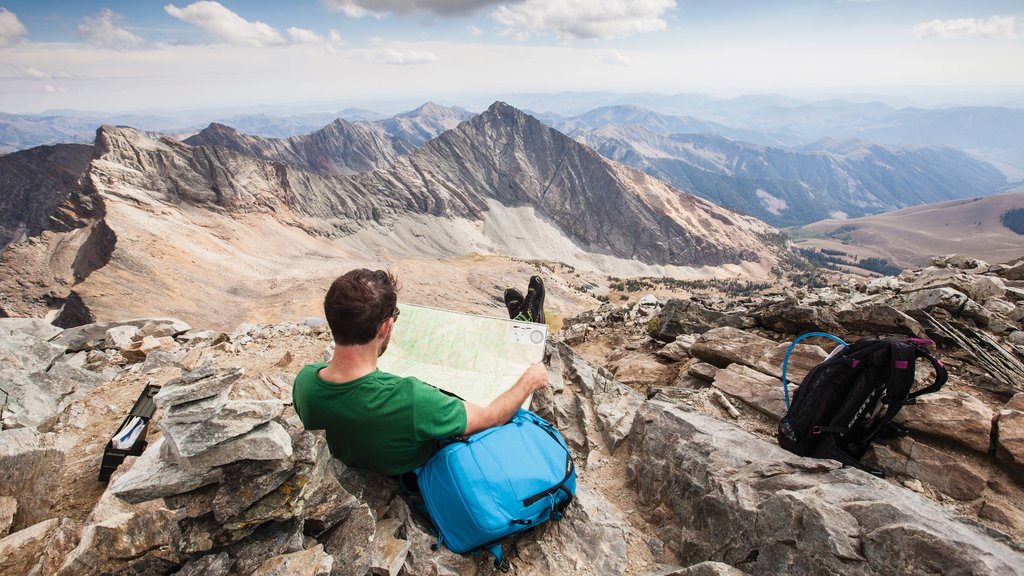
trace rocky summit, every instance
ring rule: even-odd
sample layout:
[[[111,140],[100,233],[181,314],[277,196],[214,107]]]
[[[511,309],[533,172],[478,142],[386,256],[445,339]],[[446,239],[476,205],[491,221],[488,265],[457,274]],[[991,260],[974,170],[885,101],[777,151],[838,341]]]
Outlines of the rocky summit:
[[[602,305],[569,320],[547,343],[549,387],[536,394],[532,408],[564,432],[579,474],[578,495],[563,519],[523,533],[505,543],[515,574],[676,575],[737,574],[1024,574],[1024,329],[1024,262],[993,266],[970,258],[946,257],[897,276],[777,294],[728,295],[715,290],[682,290]],[[0,369],[6,392],[0,445],[0,574],[194,574],[423,575],[492,573],[491,559],[432,549],[436,539],[393,480],[347,467],[331,457],[321,434],[304,431],[290,405],[290,382],[300,365],[323,359],[331,340],[322,318],[265,325],[245,324],[229,332],[200,329],[170,317],[127,320],[60,329],[38,319],[0,319]],[[780,360],[796,334],[813,329],[826,329],[847,340],[880,335],[929,337],[951,374],[948,386],[900,412],[909,435],[876,443],[865,460],[888,473],[883,479],[832,461],[798,457],[778,447],[772,434],[784,406]],[[158,387],[140,456],[127,456],[107,483],[96,480],[105,446],[148,386]],[[788,370],[790,393],[834,344],[827,340],[805,340],[794,352]]]

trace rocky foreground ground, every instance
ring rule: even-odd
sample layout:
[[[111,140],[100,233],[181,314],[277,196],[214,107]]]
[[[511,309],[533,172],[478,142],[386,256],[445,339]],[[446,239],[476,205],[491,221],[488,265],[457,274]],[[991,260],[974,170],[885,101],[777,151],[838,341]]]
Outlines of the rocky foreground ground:
[[[535,398],[534,409],[557,425],[571,445],[579,474],[578,495],[567,516],[507,543],[515,574],[570,574],[1024,574],[1024,336],[1024,266],[993,266],[963,258],[945,258],[923,270],[842,287],[737,299],[681,293],[672,299],[646,298],[632,306],[608,305],[573,319],[548,343],[549,388]],[[289,404],[291,378],[300,365],[323,358],[331,340],[321,318],[295,323],[241,326],[230,333],[195,329],[171,318],[93,324],[64,330],[34,319],[0,319],[0,373],[8,398],[0,417],[0,574],[490,574],[490,560],[431,549],[435,539],[407,505],[394,481],[347,468],[331,457],[321,436],[302,430]],[[890,473],[884,480],[830,461],[800,458],[778,448],[769,434],[784,405],[780,368],[782,355],[796,333],[824,329],[851,341],[862,335],[900,334],[932,337],[952,375],[949,386],[900,413],[911,435],[877,445],[867,460]],[[160,387],[144,453],[125,460],[108,484],[96,481],[104,446],[147,384]],[[827,353],[829,342],[798,345],[787,376],[795,383]]]

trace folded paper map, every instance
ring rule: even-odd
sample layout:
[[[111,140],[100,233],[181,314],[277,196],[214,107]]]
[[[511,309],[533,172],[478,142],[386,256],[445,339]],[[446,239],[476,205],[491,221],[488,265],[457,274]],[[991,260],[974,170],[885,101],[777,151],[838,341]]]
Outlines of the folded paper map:
[[[547,327],[540,324],[466,314],[401,303],[399,318],[395,325],[387,350],[379,360],[379,369],[399,375],[414,377],[480,405],[486,405],[512,386],[528,366],[543,359]],[[523,407],[529,405],[529,397]]]

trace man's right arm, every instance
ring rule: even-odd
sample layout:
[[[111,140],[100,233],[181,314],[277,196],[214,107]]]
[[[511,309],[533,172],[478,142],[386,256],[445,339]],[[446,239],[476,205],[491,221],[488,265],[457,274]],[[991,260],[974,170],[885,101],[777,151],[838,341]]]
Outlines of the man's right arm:
[[[466,412],[466,426],[465,435],[469,435],[482,430],[507,423],[531,393],[547,385],[547,368],[541,363],[536,363],[528,367],[513,386],[485,407],[480,406],[471,402],[463,401]]]

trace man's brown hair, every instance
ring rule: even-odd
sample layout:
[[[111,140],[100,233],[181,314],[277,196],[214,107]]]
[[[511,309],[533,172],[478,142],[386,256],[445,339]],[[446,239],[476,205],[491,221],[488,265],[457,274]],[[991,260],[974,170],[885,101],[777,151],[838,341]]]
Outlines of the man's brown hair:
[[[336,344],[345,345],[356,345],[365,344],[373,340],[383,322],[392,316],[396,308],[398,287],[397,280],[392,273],[381,270],[372,271],[363,268],[353,270],[337,278],[329,288],[324,301],[324,312]]]

